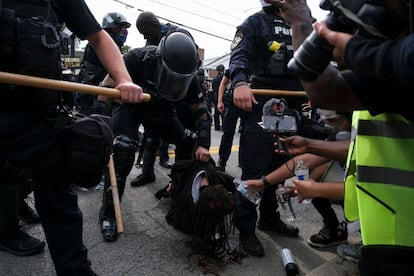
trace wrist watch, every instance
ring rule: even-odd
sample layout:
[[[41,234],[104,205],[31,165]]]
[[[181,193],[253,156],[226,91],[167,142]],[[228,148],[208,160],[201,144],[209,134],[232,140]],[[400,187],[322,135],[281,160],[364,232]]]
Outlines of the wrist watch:
[[[266,188],[272,185],[267,181],[267,180],[265,175],[264,174],[261,178],[261,179],[263,182],[265,188]]]

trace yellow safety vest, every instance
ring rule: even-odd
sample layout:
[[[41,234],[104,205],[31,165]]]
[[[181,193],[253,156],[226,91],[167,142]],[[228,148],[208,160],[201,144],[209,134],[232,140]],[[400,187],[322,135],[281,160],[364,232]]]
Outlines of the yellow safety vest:
[[[414,246],[414,123],[399,115],[389,113],[371,116],[368,111],[354,111],[352,123],[353,128],[352,135],[352,141],[349,149],[345,182],[345,199],[344,206],[345,216],[350,222],[360,218],[362,240],[364,245],[387,245]]]

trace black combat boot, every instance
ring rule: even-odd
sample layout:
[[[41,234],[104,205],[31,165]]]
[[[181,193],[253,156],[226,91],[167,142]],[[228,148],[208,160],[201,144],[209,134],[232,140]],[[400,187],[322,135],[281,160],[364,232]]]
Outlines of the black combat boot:
[[[142,174],[138,176],[134,179],[130,183],[132,187],[137,187],[142,186],[155,181],[154,167],[156,156],[156,148],[153,148],[149,147],[145,149],[143,156],[143,163]]]
[[[107,174],[105,177],[105,181],[103,194],[102,205],[99,214],[99,221],[104,241],[108,242],[112,242],[118,239],[117,227],[116,223],[114,206],[113,204],[112,191],[110,188],[109,177]],[[119,194],[122,195],[122,193]]]
[[[38,215],[34,209],[29,206],[25,199],[21,199],[19,203],[18,212],[18,218],[22,221],[29,224],[35,224],[40,223],[40,219]]]
[[[45,242],[31,236],[19,228],[16,228],[13,233],[9,233],[8,237],[3,240],[0,240],[0,250],[5,251],[17,256],[30,256],[35,255],[42,252],[45,246]]]
[[[0,250],[6,251],[17,256],[29,256],[37,254],[43,250],[45,246],[44,242],[27,234],[27,233],[20,229],[18,218],[18,194],[17,187],[13,186],[7,186],[1,187],[0,185]]]

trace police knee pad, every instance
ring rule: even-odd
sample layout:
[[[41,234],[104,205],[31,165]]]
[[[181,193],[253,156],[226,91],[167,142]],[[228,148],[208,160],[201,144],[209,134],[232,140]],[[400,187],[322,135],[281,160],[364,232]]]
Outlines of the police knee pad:
[[[115,138],[113,147],[114,155],[114,163],[116,174],[121,178],[126,178],[133,166],[135,159],[135,155],[138,145],[137,141],[125,135],[120,135]]]

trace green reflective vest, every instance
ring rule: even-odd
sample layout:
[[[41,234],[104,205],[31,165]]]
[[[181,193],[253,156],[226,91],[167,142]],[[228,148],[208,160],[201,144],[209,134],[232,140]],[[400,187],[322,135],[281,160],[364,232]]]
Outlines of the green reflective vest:
[[[375,116],[371,116],[368,111],[354,111],[352,125],[352,141],[349,149],[345,182],[345,200],[344,205],[345,216],[350,222],[360,218],[362,240],[364,245],[389,245],[414,246],[414,123],[399,115],[393,114],[382,114]]]

